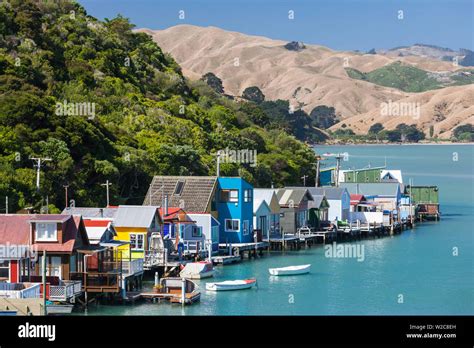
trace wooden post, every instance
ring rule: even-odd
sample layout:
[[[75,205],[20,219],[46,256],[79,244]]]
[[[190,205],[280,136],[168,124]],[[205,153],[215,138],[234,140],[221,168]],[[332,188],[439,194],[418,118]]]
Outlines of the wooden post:
[[[185,290],[186,282],[185,278],[182,278],[181,281],[182,282],[181,285],[181,301],[183,307],[185,304]]]

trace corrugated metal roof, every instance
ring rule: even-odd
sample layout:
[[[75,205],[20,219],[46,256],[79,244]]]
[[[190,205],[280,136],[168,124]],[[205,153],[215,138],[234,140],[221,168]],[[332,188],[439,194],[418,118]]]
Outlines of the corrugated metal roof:
[[[254,188],[253,203],[253,208],[255,212],[257,210],[260,205],[262,201],[264,201],[270,206],[272,198],[276,190],[274,189],[258,189]]]
[[[326,199],[331,200],[340,200],[345,192],[345,188],[339,187],[310,187],[308,189],[313,196],[316,195],[322,195],[326,196]]]
[[[68,207],[63,210],[61,214],[65,214],[80,215],[84,218],[114,218],[117,211],[118,207],[97,208],[95,207]]]
[[[309,199],[312,199],[311,195],[307,189],[308,188],[302,188],[297,187],[293,188],[287,188],[277,189],[276,193],[280,206],[290,205],[290,202],[296,206],[300,204],[305,196],[305,195],[309,194]]]
[[[114,227],[136,227],[145,228],[149,228],[157,211],[160,207],[158,206],[132,206],[120,205],[115,216],[114,223]]]
[[[399,183],[340,183],[340,186],[345,188],[352,194],[361,194],[365,196],[395,196],[400,186]]]

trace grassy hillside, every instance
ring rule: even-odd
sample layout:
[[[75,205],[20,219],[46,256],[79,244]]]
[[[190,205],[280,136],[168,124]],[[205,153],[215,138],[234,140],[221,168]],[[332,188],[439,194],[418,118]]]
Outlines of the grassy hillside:
[[[258,150],[258,165],[223,163],[220,169],[223,175],[242,175],[256,185],[271,185],[296,184],[301,176],[310,173],[314,155],[312,150],[277,127],[268,130],[255,122],[263,111],[258,108],[247,108],[216,93],[203,82],[189,82],[183,76],[177,63],[157,46],[147,34],[132,32],[133,25],[121,17],[103,22],[89,16],[79,4],[67,2],[44,2],[13,0],[0,3],[0,197],[9,196],[11,212],[31,205],[38,210],[48,196],[51,212],[64,207],[64,185],[69,185],[69,198],[74,199],[77,206],[105,205],[105,189],[101,184],[107,180],[111,181],[111,203],[141,203],[153,175],[206,175],[215,173],[215,152],[224,148]],[[35,170],[31,157],[48,157],[53,159],[42,167],[40,191],[35,188]],[[84,105],[93,106],[94,113],[85,114],[61,105]]]
[[[352,68],[345,68],[349,77],[370,82],[382,86],[395,88],[407,92],[422,92],[449,86],[461,85],[474,83],[474,70],[464,70],[445,74],[439,73],[431,73],[413,66],[405,65],[400,62],[396,62],[391,64],[374,70],[367,73],[364,73]]]

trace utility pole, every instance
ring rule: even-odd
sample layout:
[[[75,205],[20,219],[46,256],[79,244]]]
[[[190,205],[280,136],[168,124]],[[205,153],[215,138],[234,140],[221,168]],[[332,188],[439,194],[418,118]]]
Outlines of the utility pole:
[[[67,184],[68,185],[63,185],[63,186],[65,189],[65,208],[68,208],[68,189],[69,185]]]
[[[316,162],[311,164],[315,165],[315,171],[316,169],[315,178],[315,187],[319,187],[319,183],[320,169],[320,162],[323,158],[320,156],[316,156]]]
[[[217,156],[217,161],[216,172],[216,176],[219,177],[220,175],[220,153],[218,153]]]
[[[303,179],[303,185],[305,188],[306,184],[306,178],[309,176],[306,175],[304,175],[300,178]]]
[[[6,207],[6,214],[8,214],[8,204],[9,204],[8,200],[8,196],[5,197]]]
[[[47,161],[51,161],[51,158],[30,158],[31,160],[36,161],[37,174],[36,183],[36,187],[38,192],[40,188],[40,171],[42,163],[43,160],[43,162]]]
[[[107,208],[109,205],[109,186],[113,184],[108,182],[110,181],[108,180],[106,180],[106,183],[100,185],[102,186],[106,186],[106,194],[107,204]]]

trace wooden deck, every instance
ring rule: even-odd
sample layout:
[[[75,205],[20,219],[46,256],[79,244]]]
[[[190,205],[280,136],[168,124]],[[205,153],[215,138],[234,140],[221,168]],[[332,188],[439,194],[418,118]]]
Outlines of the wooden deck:
[[[241,257],[238,255],[224,255],[220,256],[214,256],[210,259],[213,263],[214,264],[220,264],[224,265],[241,262]]]

